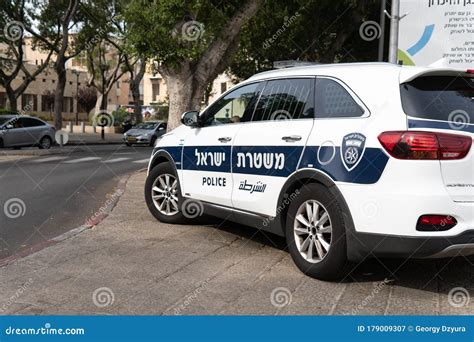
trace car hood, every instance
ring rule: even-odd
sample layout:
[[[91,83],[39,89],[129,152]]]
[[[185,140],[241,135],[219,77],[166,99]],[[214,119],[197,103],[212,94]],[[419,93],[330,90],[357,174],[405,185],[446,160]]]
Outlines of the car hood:
[[[126,132],[127,135],[134,136],[138,136],[143,135],[149,133],[153,133],[153,130],[143,129],[134,129],[132,128]]]

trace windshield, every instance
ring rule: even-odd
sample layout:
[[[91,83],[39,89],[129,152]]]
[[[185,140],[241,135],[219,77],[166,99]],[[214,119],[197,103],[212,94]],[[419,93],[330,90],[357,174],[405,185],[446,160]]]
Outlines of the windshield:
[[[2,117],[0,115],[0,126],[1,126],[10,120],[12,118],[8,118]]]
[[[149,130],[153,129],[157,127],[158,123],[150,122],[149,123],[143,122],[145,123],[141,123],[133,127],[133,128],[140,129],[144,129]]]
[[[425,76],[401,85],[401,96],[403,108],[407,115],[419,118],[446,121],[456,121],[456,116],[462,113],[465,117],[465,121],[469,123],[474,123],[474,78],[464,77],[442,76]]]

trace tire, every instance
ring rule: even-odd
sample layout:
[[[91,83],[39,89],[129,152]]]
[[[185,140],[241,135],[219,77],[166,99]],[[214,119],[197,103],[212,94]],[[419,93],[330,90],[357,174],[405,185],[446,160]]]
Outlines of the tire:
[[[190,220],[185,216],[184,216],[181,210],[182,206],[181,207],[180,189],[179,180],[172,165],[168,162],[164,163],[160,163],[151,170],[145,182],[145,199],[149,210],[154,217],[160,221],[166,223],[179,224],[188,222]],[[176,209],[173,205],[174,201],[170,200],[170,212],[169,214],[164,213],[166,209],[166,202],[160,212],[159,208],[160,204],[164,202],[162,198],[153,199],[153,195],[157,196],[163,193],[152,190],[157,186],[163,188],[162,184],[160,182],[159,178],[162,177],[162,181],[166,183],[166,177],[168,174],[169,185],[172,185],[172,176],[177,182],[173,193],[174,195],[173,199],[177,201]],[[193,210],[190,206],[189,211]]]
[[[41,138],[39,143],[38,146],[41,149],[50,149],[52,145],[52,140],[49,136],[45,136]]]
[[[129,147],[131,147],[131,144],[127,142],[125,142],[125,145]]]
[[[290,204],[286,221],[286,239],[289,251],[295,264],[302,272],[311,277],[323,280],[335,280],[346,276],[348,267],[346,240],[346,230],[341,209],[334,195],[323,185],[316,183],[306,185],[300,189],[300,193]],[[312,222],[305,221],[305,217],[312,217]],[[315,219],[312,215],[313,210],[317,213]],[[324,212],[328,213],[328,219],[324,218]],[[308,231],[308,225],[302,223],[301,219],[310,225]],[[319,222],[323,224],[314,224]]]

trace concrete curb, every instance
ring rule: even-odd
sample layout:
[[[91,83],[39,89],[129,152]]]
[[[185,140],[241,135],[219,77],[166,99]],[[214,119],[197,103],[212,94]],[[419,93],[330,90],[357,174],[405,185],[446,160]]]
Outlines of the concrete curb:
[[[0,260],[0,267],[4,267],[16,261],[17,260],[33,254],[48,247],[59,243],[77,235],[88,229],[92,228],[97,225],[109,216],[125,192],[128,181],[133,174],[144,171],[140,170],[122,177],[112,193],[116,195],[119,191],[119,195],[112,199],[112,200],[103,212],[92,220],[88,218],[83,225],[72,229],[58,236],[26,248],[19,250],[15,254]],[[112,194],[110,193],[106,195]]]

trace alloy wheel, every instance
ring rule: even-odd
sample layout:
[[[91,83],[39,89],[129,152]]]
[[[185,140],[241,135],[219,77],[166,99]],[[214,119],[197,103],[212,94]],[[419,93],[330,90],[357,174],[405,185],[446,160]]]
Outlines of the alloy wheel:
[[[169,216],[175,215],[179,212],[178,199],[178,181],[174,175],[168,174],[162,174],[156,178],[153,184],[152,189],[152,199],[155,206],[160,213]]]
[[[315,200],[307,200],[298,209],[294,222],[294,238],[296,246],[301,256],[307,261],[311,263],[317,263],[323,260],[329,251],[331,245],[332,233],[332,229],[331,220],[328,212],[324,206],[319,202]]]

